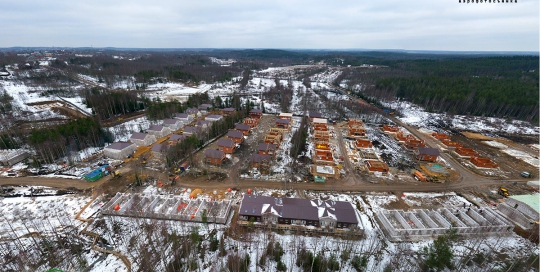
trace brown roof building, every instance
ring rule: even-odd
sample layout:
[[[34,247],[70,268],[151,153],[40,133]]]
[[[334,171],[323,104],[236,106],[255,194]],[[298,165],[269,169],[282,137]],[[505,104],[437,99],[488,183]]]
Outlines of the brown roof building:
[[[304,229],[306,227],[313,227],[327,231],[333,231],[336,229],[344,229],[358,230],[358,219],[354,208],[351,204],[347,202],[328,200],[314,200],[295,198],[279,198],[263,196],[258,196],[246,194],[243,198],[239,211],[239,223],[244,224],[251,222],[258,226],[291,225],[291,227]]]
[[[422,161],[435,162],[440,154],[438,149],[434,148],[419,148],[414,151],[414,153],[415,157],[419,160]]]
[[[275,156],[277,148],[277,145],[273,144],[265,143],[259,143],[258,148],[258,153],[262,155],[264,155]]]
[[[387,173],[389,170],[389,168],[387,164],[383,162],[372,160],[367,160],[366,163],[366,165],[369,171],[372,172],[376,172]]]
[[[478,167],[485,168],[498,168],[498,164],[492,161],[488,158],[478,157],[471,157],[470,161],[476,166]]]
[[[226,158],[226,156],[224,152],[219,150],[209,149],[208,148],[205,152],[205,162],[209,164],[220,165],[222,165]]]
[[[238,144],[241,144],[244,139],[244,135],[241,131],[231,130],[227,132],[227,137],[233,141]]]
[[[236,146],[234,142],[232,140],[228,139],[219,139],[217,143],[219,150],[222,151],[227,154],[231,154],[233,153]]]

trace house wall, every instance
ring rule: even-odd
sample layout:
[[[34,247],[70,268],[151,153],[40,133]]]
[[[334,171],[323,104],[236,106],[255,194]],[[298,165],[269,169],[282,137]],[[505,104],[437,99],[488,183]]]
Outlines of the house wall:
[[[105,148],[104,151],[104,155],[109,158],[120,160],[122,160],[126,158],[130,155],[131,155],[136,151],[137,147],[135,146],[131,146],[122,150],[111,149]]]
[[[243,139],[242,138],[238,138],[228,137],[230,139],[234,142],[240,144],[241,144]]]
[[[227,154],[232,154],[234,150],[234,148],[228,147],[220,146],[218,147],[220,151],[222,151]]]
[[[437,160],[437,156],[433,155],[429,155],[423,154],[422,155],[418,155],[417,158],[418,160],[425,161],[435,162]]]
[[[216,165],[222,165],[224,158],[217,158],[207,157],[205,158],[206,162],[207,163],[208,163]]]

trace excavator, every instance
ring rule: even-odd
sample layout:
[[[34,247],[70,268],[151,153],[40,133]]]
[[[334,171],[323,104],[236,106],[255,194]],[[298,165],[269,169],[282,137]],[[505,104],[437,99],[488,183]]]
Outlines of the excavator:
[[[507,189],[506,188],[501,186],[500,188],[499,186],[498,193],[498,194],[504,197],[509,197],[510,195]]]

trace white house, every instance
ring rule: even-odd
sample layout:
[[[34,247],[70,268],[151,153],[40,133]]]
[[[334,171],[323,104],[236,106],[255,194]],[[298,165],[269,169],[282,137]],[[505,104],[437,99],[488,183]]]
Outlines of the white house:
[[[152,144],[156,142],[157,140],[155,136],[150,134],[145,133],[141,133],[135,132],[137,133],[133,133],[129,140],[138,146],[147,146]]]
[[[163,122],[163,126],[168,127],[171,131],[175,131],[183,127],[184,125],[184,124],[181,120],[177,119],[165,119]]]
[[[216,122],[214,121],[219,121],[223,119],[223,116],[221,115],[208,115],[210,116],[206,116],[205,119],[207,121]]]
[[[171,129],[170,129],[167,127],[159,125],[153,125],[146,131],[150,134],[153,135],[157,138],[161,138],[166,136],[167,135],[171,134]]]
[[[192,122],[194,118],[194,117],[186,113],[177,113],[174,118],[175,119],[177,119],[183,122],[184,125],[186,125]]]
[[[127,158],[128,156],[133,154],[137,149],[137,145],[133,143],[129,142],[116,142],[104,148],[104,155],[109,158],[120,160]]]

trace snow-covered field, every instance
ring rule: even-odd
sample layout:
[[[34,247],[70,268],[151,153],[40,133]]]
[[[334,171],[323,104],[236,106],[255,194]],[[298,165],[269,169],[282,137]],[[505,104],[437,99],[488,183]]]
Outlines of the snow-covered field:
[[[441,114],[437,113],[429,113],[419,106],[406,101],[394,101],[390,102],[382,102],[384,106],[394,109],[401,113],[404,116],[398,118],[407,124],[437,130],[443,124],[455,129],[478,132],[504,133],[513,134],[538,135],[540,132],[540,127],[532,125],[527,122],[518,120],[508,121],[501,118],[470,116]]]
[[[217,271],[227,266],[228,256],[237,254],[241,256],[248,254],[251,260],[248,271],[276,271],[277,263],[269,258],[264,266],[258,262],[265,253],[268,242],[279,242],[285,251],[281,259],[289,271],[304,271],[296,265],[298,257],[298,249],[303,248],[329,258],[333,255],[337,258],[340,265],[339,271],[355,271],[348,258],[341,259],[343,252],[350,252],[352,256],[358,255],[368,257],[366,271],[381,271],[406,257],[413,261],[418,257],[415,253],[431,243],[432,239],[398,243],[387,240],[374,218],[374,213],[382,209],[392,208],[399,201],[412,208],[436,208],[440,206],[456,206],[472,204],[464,198],[453,193],[405,193],[399,197],[382,193],[354,194],[343,194],[306,191],[302,194],[311,199],[323,199],[351,202],[357,209],[358,216],[366,236],[358,240],[352,240],[329,236],[307,236],[298,234],[276,233],[257,229],[244,231],[240,229],[228,230],[228,225],[208,224],[126,217],[106,216],[97,218],[87,230],[98,233],[106,243],[102,247],[119,252],[127,257],[134,271],[145,268],[150,262],[155,271],[163,271],[174,258],[175,249],[171,245],[170,235],[193,237],[195,232],[203,238],[203,244],[206,249],[204,255],[186,256],[190,260],[196,262],[199,271]],[[3,214],[0,220],[0,243],[17,252],[23,246],[30,250],[34,245],[34,237],[54,237],[67,234],[73,235],[72,240],[83,245],[85,249],[77,258],[84,259],[89,271],[127,271],[124,263],[116,256],[99,254],[93,250],[87,251],[92,239],[79,233],[87,224],[74,217],[92,199],[83,196],[70,195],[66,196],[4,198],[0,202]],[[496,237],[478,236],[458,239],[452,245],[455,255],[454,265],[460,266],[463,259],[468,254],[482,253],[495,258],[487,267],[476,264],[467,267],[467,271],[488,271],[502,266],[502,262],[539,253],[539,247],[514,234],[510,233]],[[100,197],[91,202],[81,215],[83,219],[95,216],[104,202]],[[222,239],[227,256],[219,257],[219,250],[213,251],[208,250],[209,238],[213,235],[218,239]],[[271,196],[296,197],[296,191],[274,190],[257,190],[254,194]],[[145,194],[158,194],[167,193],[152,185],[143,190]],[[69,270],[74,264],[69,257],[56,267]],[[226,196],[234,202],[241,199],[243,193],[234,191]],[[4,266],[16,269],[21,267],[3,258]],[[179,190],[179,196],[189,198],[190,190]],[[402,268],[406,270],[414,266],[408,264]],[[4,238],[19,238],[16,242]],[[48,269],[46,264],[39,268]]]

